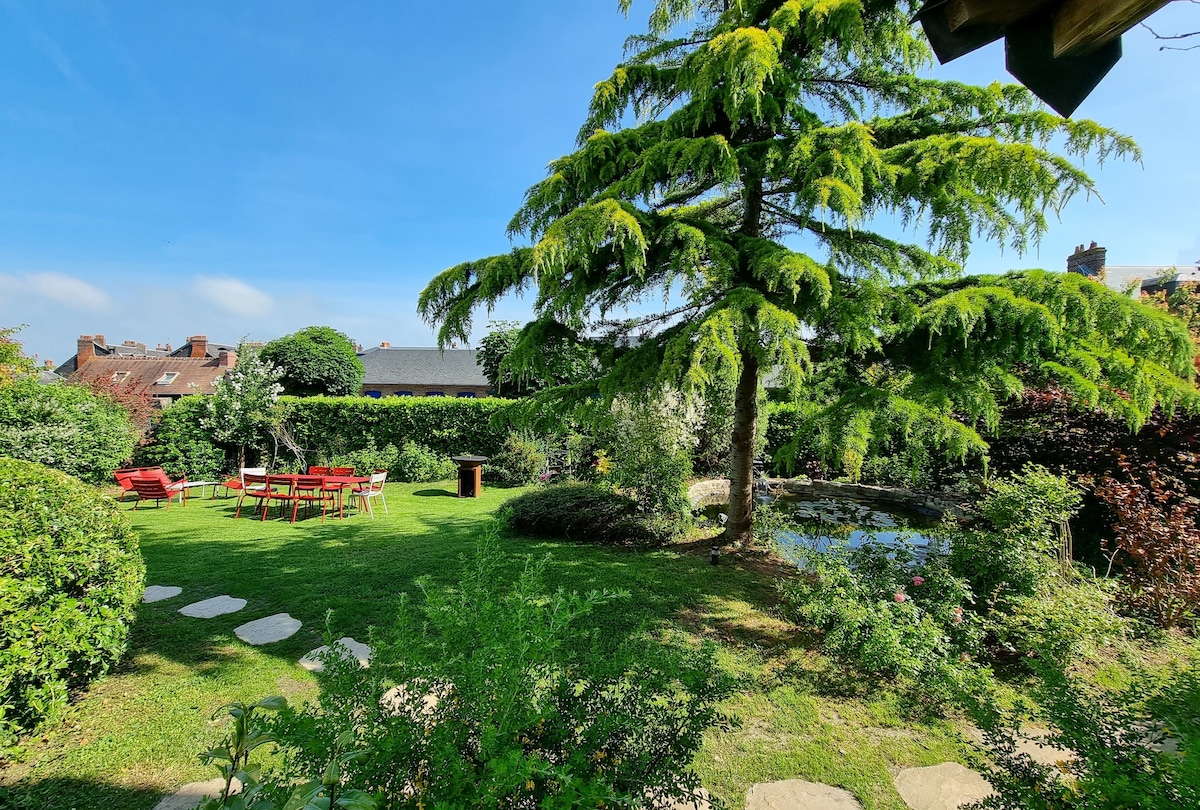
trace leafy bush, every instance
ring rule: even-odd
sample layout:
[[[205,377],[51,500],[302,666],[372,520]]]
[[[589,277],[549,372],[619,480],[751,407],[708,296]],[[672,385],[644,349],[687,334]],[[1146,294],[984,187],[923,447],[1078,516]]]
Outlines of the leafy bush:
[[[932,554],[924,565],[914,565],[914,556],[908,548],[869,543],[857,548],[802,553],[807,575],[784,587],[785,601],[795,619],[823,630],[823,648],[836,658],[870,674],[918,685],[929,694],[947,694],[974,669],[968,658],[977,651],[982,632],[978,619],[970,609],[973,598],[966,582],[950,573],[944,559]]]
[[[394,445],[386,445],[380,448],[376,447],[373,438],[368,437],[366,448],[354,451],[350,451],[334,457],[330,462],[331,466],[342,467],[351,467],[360,475],[368,475],[377,470],[386,470],[394,477],[399,477],[400,471],[398,467],[400,452]],[[401,477],[400,480],[416,480]]]
[[[630,498],[595,486],[569,483],[553,485],[520,495],[506,503],[506,521],[510,529],[529,536],[574,540],[609,545],[633,545],[656,546],[663,545],[677,539],[687,525],[668,516],[648,514],[640,511],[636,502]]]
[[[484,468],[484,477],[491,482],[505,486],[520,486],[537,482],[546,465],[546,456],[532,438],[512,432],[505,440],[502,451],[492,458]]]
[[[150,441],[135,450],[134,459],[138,466],[161,466],[173,477],[185,476],[192,480],[213,480],[229,470],[230,466],[224,449],[211,441],[209,432],[200,422],[207,414],[207,406],[201,394],[184,397],[159,413],[152,428]]]
[[[1200,527],[1197,523],[1198,505],[1168,485],[1152,464],[1140,472],[1149,479],[1146,486],[1134,478],[1128,461],[1121,460],[1124,481],[1107,475],[1096,489],[1096,494],[1110,505],[1116,513],[1114,546],[1121,556],[1125,601],[1130,608],[1148,615],[1162,627],[1173,627],[1196,615],[1200,605]]]
[[[137,432],[123,407],[82,387],[56,384],[42,385],[34,378],[22,378],[0,385],[0,455],[39,463],[94,483],[110,480],[114,469],[124,466],[131,456]]]
[[[1038,676],[1030,702],[1003,713],[985,705],[975,719],[984,730],[989,757],[981,765],[996,794],[974,806],[996,810],[1106,810],[1110,808],[1139,808],[1165,810],[1200,806],[1200,680],[1200,671],[1193,662],[1191,668],[1172,670],[1165,679],[1135,672],[1131,687],[1118,693],[1104,693],[1078,677],[1067,674],[1047,659],[1032,661]],[[1046,725],[1051,733],[1042,742],[1073,752],[1055,767],[1043,765],[1016,751],[1022,726],[1031,717]],[[1179,752],[1164,750],[1168,735]]]
[[[16,733],[34,728],[40,721],[53,719],[66,704],[69,690],[80,687],[109,668],[124,651],[129,625],[142,592],[145,571],[135,536],[114,502],[73,478],[30,462],[0,458],[0,749],[11,743]]]
[[[425,603],[404,602],[395,629],[372,637],[375,653],[370,667],[328,656],[318,701],[299,709],[284,708],[268,727],[284,753],[284,765],[265,779],[259,796],[280,806],[302,807],[306,797],[330,789],[358,799],[357,807],[620,807],[652,794],[666,803],[691,802],[698,794],[698,778],[687,769],[707,729],[726,722],[716,706],[732,692],[731,680],[719,674],[712,649],[644,640],[617,641],[588,622],[595,608],[628,598],[627,593],[569,593],[544,589],[542,564],[528,563],[514,584],[496,587],[507,579],[494,568],[498,553],[484,543],[455,590],[432,588],[427,580],[419,580]]]
[[[1043,467],[1027,466],[1022,473],[993,482],[989,493],[977,506],[987,525],[964,531],[953,530],[945,539],[949,542],[951,567],[955,574],[965,578],[978,598],[994,608],[1013,598],[1035,596],[1069,561],[1056,559],[1070,517],[1078,507],[1082,495],[1062,477],[1051,474]]]
[[[445,480],[455,477],[457,468],[454,462],[448,458],[437,454],[429,448],[409,440],[399,453],[392,469],[397,480],[409,482],[424,482]]]
[[[686,483],[692,471],[691,456],[696,444],[696,430],[699,424],[701,405],[670,389],[637,398],[618,398],[612,405],[611,444],[609,454],[612,464],[611,481],[635,500],[642,511],[683,520],[690,518],[690,503],[687,497]]]

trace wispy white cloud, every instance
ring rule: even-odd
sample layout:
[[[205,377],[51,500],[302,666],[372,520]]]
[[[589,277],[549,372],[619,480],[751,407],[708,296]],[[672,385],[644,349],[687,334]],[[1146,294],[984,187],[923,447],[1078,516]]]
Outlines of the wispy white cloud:
[[[75,310],[87,312],[97,312],[109,309],[112,302],[110,296],[102,289],[82,279],[56,272],[29,273],[23,276],[4,276],[2,285],[8,295],[25,299],[34,298],[51,301]]]
[[[65,52],[35,21],[31,15],[18,4],[8,2],[3,3],[25,29],[31,41],[51,62],[69,83],[81,92],[89,93],[90,89]]]
[[[231,314],[252,317],[263,317],[271,314],[274,308],[274,301],[269,295],[241,280],[229,277],[209,279],[198,279],[192,287],[195,294],[212,303],[220,309]]]

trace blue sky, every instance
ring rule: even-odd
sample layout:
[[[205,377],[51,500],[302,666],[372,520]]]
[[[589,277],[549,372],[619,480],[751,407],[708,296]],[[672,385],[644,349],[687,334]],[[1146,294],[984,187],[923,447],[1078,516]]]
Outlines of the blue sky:
[[[438,4],[273,0],[164,3],[154,0],[0,0],[0,325],[29,324],[21,336],[28,352],[61,362],[72,354],[78,334],[177,345],[194,333],[217,341],[266,340],[314,323],[335,326],[365,345],[433,345],[433,334],[415,315],[415,299],[429,278],[451,264],[509,250],[504,228],[527,187],[544,176],[546,163],[571,149],[594,83],[610,74],[627,34],[640,30],[650,0],[637,1],[629,21],[616,12],[616,0],[524,0]],[[1147,32],[1137,28],[1125,36],[1125,57],[1077,113],[1134,135],[1144,151],[1144,162],[1091,166],[1105,201],[1075,199],[1034,253],[1019,257],[980,242],[967,268],[982,273],[1035,265],[1058,270],[1075,245],[1097,239],[1108,248],[1110,264],[1190,265],[1200,258],[1200,52],[1162,52]],[[999,43],[931,73],[973,83],[1006,79]],[[1200,30],[1200,8],[1175,2],[1150,20],[1158,30]],[[528,308],[519,300],[504,304],[493,317],[522,318]]]

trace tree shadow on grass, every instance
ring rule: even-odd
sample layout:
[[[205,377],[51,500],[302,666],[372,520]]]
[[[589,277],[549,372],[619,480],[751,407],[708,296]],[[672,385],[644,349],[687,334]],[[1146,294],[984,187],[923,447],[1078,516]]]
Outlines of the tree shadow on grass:
[[[70,806],[80,808],[120,808],[124,810],[151,810],[162,797],[161,791],[145,788],[137,789],[91,780],[68,778],[48,778],[40,780],[23,780],[9,786],[0,786],[0,807],[16,810],[41,810],[60,806],[65,797],[70,797]]]

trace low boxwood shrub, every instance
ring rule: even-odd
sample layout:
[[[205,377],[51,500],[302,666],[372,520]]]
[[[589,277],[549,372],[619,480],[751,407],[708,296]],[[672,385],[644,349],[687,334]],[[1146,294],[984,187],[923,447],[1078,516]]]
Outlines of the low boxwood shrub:
[[[510,528],[525,535],[590,542],[608,545],[663,545],[676,539],[685,528],[682,521],[659,515],[641,512],[633,499],[595,486],[568,483],[549,486],[523,494],[509,501],[506,507],[506,522]]]
[[[0,457],[0,750],[13,743],[17,734],[53,719],[65,707],[69,694],[112,666],[125,649],[128,630],[143,589],[145,570],[135,536],[114,501],[73,478],[34,463]]]

